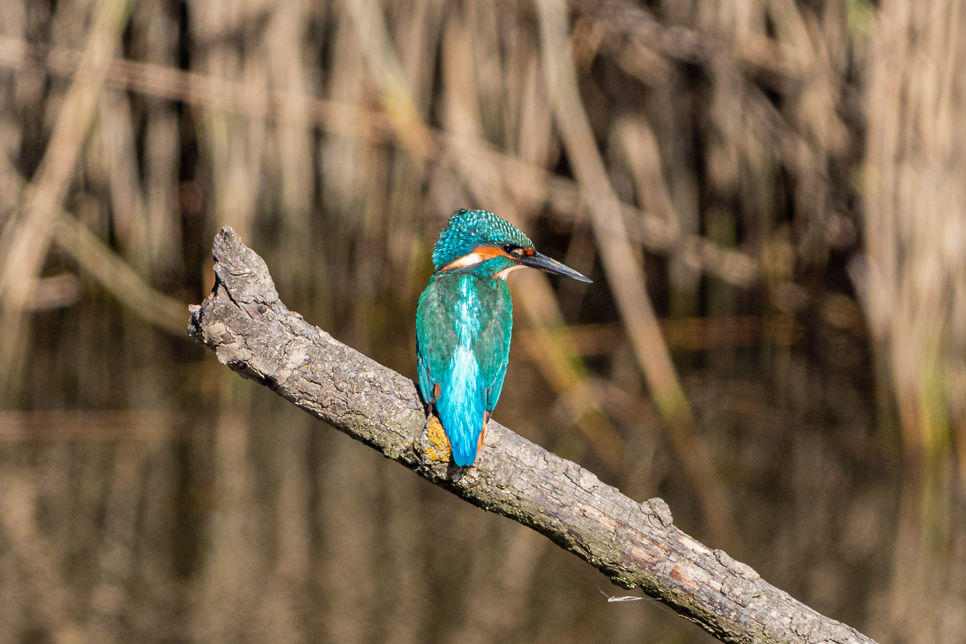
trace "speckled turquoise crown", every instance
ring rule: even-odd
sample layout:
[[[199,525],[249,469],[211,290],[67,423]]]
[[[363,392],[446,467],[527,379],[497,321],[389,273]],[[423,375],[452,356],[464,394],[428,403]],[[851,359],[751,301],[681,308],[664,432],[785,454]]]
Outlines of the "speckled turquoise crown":
[[[432,253],[435,270],[471,253],[479,246],[501,246],[508,243],[523,248],[533,248],[533,243],[523,232],[502,218],[492,213],[481,210],[471,210],[459,209],[450,219],[446,228],[441,233]]]

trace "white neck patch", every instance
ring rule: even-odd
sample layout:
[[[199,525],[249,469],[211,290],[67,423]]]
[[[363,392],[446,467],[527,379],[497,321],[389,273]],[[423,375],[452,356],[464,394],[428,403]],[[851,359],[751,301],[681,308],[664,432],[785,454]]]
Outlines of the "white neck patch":
[[[494,276],[501,279],[506,280],[510,272],[520,268],[525,268],[521,265],[514,265],[499,272]]]

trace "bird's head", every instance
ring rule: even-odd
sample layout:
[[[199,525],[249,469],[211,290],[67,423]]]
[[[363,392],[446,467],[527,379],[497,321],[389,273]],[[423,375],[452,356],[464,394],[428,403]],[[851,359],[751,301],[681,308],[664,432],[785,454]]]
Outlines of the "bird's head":
[[[468,270],[491,277],[505,278],[515,268],[530,267],[584,282],[591,283],[590,279],[568,267],[536,251],[532,241],[522,231],[498,216],[482,210],[465,210],[461,209],[451,217],[446,228],[442,231],[433,251],[433,261],[436,272]]]

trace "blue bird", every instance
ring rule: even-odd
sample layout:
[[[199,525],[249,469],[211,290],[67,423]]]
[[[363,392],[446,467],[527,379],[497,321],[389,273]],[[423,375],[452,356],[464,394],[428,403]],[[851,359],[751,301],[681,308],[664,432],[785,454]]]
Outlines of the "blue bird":
[[[521,267],[530,267],[589,283],[589,279],[566,266],[535,251],[532,241],[520,230],[502,218],[482,210],[458,210],[440,235],[433,252],[434,272],[419,299],[416,317],[419,388],[424,400],[438,417],[452,448],[453,461],[459,466],[472,465],[483,442],[488,421],[501,393],[508,362],[512,329],[512,302],[506,279],[509,273]]]

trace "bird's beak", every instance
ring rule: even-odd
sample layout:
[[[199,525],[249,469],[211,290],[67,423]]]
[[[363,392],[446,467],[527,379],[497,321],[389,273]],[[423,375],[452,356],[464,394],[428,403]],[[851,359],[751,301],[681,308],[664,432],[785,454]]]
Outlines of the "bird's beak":
[[[590,279],[580,273],[549,257],[540,253],[536,253],[533,255],[524,255],[518,260],[521,265],[538,269],[553,274],[564,276],[581,282],[592,283]]]

